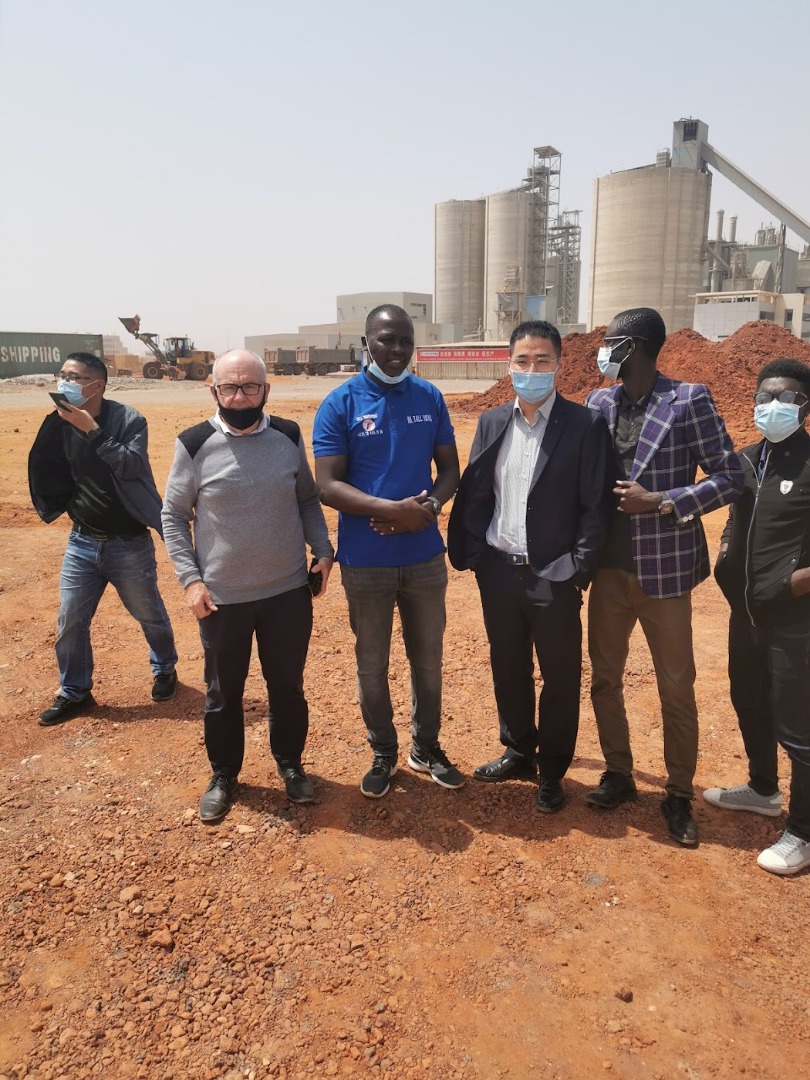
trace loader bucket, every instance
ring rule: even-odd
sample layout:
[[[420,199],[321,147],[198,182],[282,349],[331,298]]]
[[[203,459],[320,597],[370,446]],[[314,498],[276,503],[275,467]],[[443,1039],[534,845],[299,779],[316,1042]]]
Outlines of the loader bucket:
[[[119,317],[119,321],[123,324],[127,331],[134,335],[138,335],[140,328],[140,315],[129,318],[125,317]]]

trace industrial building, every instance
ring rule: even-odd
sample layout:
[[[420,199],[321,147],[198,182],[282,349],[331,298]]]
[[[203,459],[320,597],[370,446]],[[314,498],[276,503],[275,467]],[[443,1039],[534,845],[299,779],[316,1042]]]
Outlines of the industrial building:
[[[332,323],[299,325],[297,333],[253,335],[245,336],[245,347],[263,357],[265,349],[295,349],[299,347],[345,348],[351,345],[360,346],[365,327],[365,319],[370,311],[383,304],[394,304],[403,308],[413,319],[416,345],[425,346],[453,339],[453,328],[433,322],[433,298],[431,294],[411,292],[377,291],[336,296],[336,321]]]
[[[660,311],[669,331],[695,325],[697,297],[711,292],[768,290],[778,293],[800,291],[800,259],[785,245],[785,233],[788,228],[810,246],[810,225],[708,143],[708,126],[699,119],[688,118],[674,122],[672,148],[658,153],[654,164],[610,174],[595,181],[587,320],[589,328],[608,323],[617,312],[630,307],[648,306]],[[712,172],[713,168],[775,217],[781,228],[759,237],[755,245],[736,245],[736,237],[722,241],[722,226],[712,242],[708,238]],[[774,266],[771,279],[764,264]],[[730,257],[732,247],[737,253],[735,260]]]
[[[547,318],[559,324],[578,324],[581,232],[578,211],[560,211],[561,153],[552,146],[534,148],[532,162],[520,186],[474,200],[452,200],[435,205],[435,286],[437,323],[453,325],[456,341],[498,341],[509,338],[512,329],[527,318]]]

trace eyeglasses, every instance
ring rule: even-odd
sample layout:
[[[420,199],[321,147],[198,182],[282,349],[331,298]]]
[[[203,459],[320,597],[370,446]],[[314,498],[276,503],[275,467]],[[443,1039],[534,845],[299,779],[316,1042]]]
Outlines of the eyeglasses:
[[[245,397],[250,397],[258,395],[264,387],[264,384],[248,382],[250,383],[238,384],[225,383],[216,385],[216,389],[222,394],[227,397],[234,397],[240,389]]]
[[[59,372],[56,378],[60,379],[66,382],[72,383],[83,384],[89,383],[97,380],[97,376],[83,376],[70,372],[69,373]]]
[[[540,359],[536,360],[512,359],[510,362],[512,368],[520,372],[543,372],[556,370],[559,364],[557,360]]]
[[[807,403],[808,399],[807,395],[793,390],[786,389],[774,394],[767,391],[758,391],[753,395],[755,404],[760,405],[766,405],[775,400],[783,404],[796,404],[801,406]]]

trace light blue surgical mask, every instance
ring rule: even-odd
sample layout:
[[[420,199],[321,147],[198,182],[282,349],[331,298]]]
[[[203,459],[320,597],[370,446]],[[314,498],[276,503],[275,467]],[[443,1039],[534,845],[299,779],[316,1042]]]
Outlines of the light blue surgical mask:
[[[530,404],[534,404],[546,398],[554,388],[556,375],[556,370],[544,372],[527,372],[511,371],[511,379],[513,387],[519,397]]]
[[[369,346],[367,342],[366,349],[370,362],[367,367],[367,372],[386,385],[395,385],[400,383],[410,375],[410,371],[406,367],[398,376],[390,376],[383,372],[374,360]]]
[[[800,406],[796,404],[787,404],[774,399],[770,403],[762,405],[756,405],[754,411],[754,422],[756,427],[769,442],[774,443],[782,442],[796,432],[801,427],[800,414]]]
[[[599,349],[597,355],[597,365],[602,375],[607,378],[615,381],[619,378],[620,370],[622,365],[632,353],[636,344],[631,342],[631,347],[626,356],[619,362],[612,361],[611,357],[614,351],[620,346],[630,339],[625,338],[611,346],[604,346]]]
[[[80,408],[86,404],[86,400],[81,385],[76,383],[70,382],[60,378],[57,383],[57,393],[62,393],[65,397],[70,405]]]

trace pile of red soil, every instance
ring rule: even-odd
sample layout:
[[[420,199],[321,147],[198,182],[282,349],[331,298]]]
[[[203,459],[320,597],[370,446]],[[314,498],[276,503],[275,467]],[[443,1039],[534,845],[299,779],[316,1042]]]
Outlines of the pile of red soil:
[[[748,322],[723,342],[711,342],[695,331],[683,328],[669,336],[659,356],[658,368],[671,378],[706,384],[710,389],[731,436],[738,445],[756,438],[753,422],[753,394],[758,373],[765,363],[778,358],[796,358],[810,365],[810,345],[784,329],[764,321]],[[570,334],[563,338],[562,364],[556,386],[565,397],[582,402],[590,390],[603,384],[596,366],[596,353],[602,342],[606,327],[599,327],[587,334]],[[476,413],[512,400],[515,395],[507,375],[485,393],[458,404],[461,411]]]

